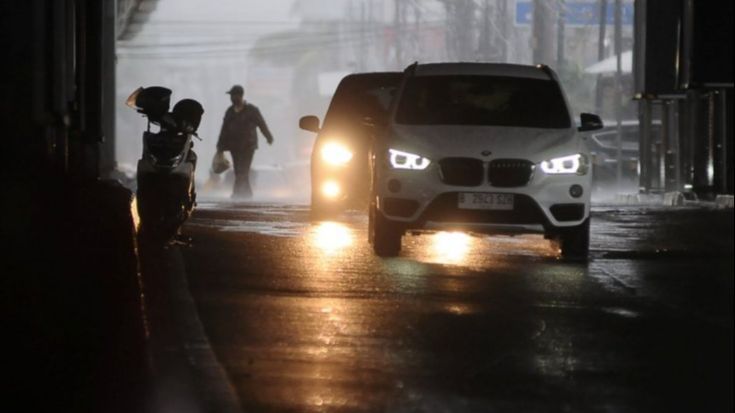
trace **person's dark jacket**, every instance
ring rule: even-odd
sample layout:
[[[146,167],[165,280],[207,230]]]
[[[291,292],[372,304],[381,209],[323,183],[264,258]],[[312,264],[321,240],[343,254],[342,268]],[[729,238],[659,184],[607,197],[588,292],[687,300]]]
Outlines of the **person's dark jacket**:
[[[265,122],[258,108],[254,105],[246,103],[243,109],[237,113],[234,109],[234,106],[230,106],[227,110],[224,117],[222,127],[217,145],[218,151],[227,151],[238,150],[246,148],[258,148],[257,133],[256,128],[259,128],[269,143],[273,141],[273,137]]]

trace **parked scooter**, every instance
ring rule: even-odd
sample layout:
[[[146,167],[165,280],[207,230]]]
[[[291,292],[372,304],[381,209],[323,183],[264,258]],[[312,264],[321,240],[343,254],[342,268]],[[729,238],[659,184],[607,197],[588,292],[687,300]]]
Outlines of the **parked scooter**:
[[[137,203],[141,236],[151,240],[168,241],[177,235],[181,225],[190,217],[196,202],[195,183],[194,179],[197,157],[193,150],[192,138],[197,136],[196,132],[200,124],[203,108],[197,101],[190,99],[180,100],[169,113],[171,90],[163,87],[139,88],[131,94],[127,101],[127,105],[148,117],[147,129],[143,134],[143,152],[137,166]],[[158,130],[153,132],[151,126]]]

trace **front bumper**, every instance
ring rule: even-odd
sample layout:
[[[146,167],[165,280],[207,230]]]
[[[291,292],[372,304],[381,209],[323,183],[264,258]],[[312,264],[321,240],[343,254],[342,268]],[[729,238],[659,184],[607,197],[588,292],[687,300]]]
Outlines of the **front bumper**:
[[[320,159],[312,160],[311,180],[313,196],[318,197],[322,203],[335,206],[354,208],[362,207],[367,204],[369,189],[369,175],[366,163],[360,159],[354,159],[350,164],[343,166],[338,166],[326,165]],[[322,188],[327,183],[332,183],[339,188],[339,193],[335,196],[325,196]]]
[[[411,171],[387,169],[380,171],[376,183],[377,205],[380,212],[387,218],[397,223],[401,223],[406,229],[418,229],[439,227],[486,228],[491,232],[498,228],[508,228],[513,227],[523,232],[535,232],[531,228],[540,228],[548,231],[554,228],[570,227],[580,225],[589,217],[591,174],[581,175],[548,175],[537,169],[527,185],[513,188],[498,188],[485,183],[479,186],[469,187],[447,185],[441,181],[436,164],[424,171]],[[458,208],[458,193],[501,193],[514,195],[514,206],[512,210],[470,210]],[[583,192],[580,197],[574,197],[569,193],[572,185],[582,186]]]

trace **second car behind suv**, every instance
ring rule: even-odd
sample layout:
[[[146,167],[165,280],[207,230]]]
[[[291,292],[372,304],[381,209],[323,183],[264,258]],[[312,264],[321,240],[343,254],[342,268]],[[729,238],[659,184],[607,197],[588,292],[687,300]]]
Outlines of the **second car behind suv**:
[[[577,127],[570,112],[566,97],[554,72],[546,66],[468,63],[412,65],[408,68],[386,122],[379,131],[372,155],[372,186],[369,222],[369,237],[375,252],[383,256],[395,255],[401,250],[401,238],[408,229],[453,229],[489,233],[541,233],[558,243],[563,257],[583,259],[587,257],[589,245],[590,187],[591,183],[590,156],[582,132],[603,127],[600,117],[590,114],[581,114],[581,126]]]
[[[403,73],[397,72],[353,73],[342,79],[333,95],[322,126],[317,116],[305,116],[300,119],[300,128],[317,133],[311,156],[311,211],[314,218],[332,218],[347,209],[367,209],[370,184],[368,157],[369,149],[373,143],[373,130],[370,126],[374,123],[384,123],[394,94],[402,79]]]

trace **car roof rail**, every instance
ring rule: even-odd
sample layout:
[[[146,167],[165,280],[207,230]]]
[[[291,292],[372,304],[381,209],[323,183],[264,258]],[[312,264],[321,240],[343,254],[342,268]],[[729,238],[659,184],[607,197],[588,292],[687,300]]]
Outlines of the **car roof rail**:
[[[414,74],[419,63],[417,62],[419,61],[415,61],[415,62],[405,68],[407,69],[404,70],[404,74],[408,75],[412,75]]]
[[[549,65],[545,64],[537,64],[536,67],[543,71],[545,73],[553,80],[557,81],[559,80],[556,73],[554,71]]]

